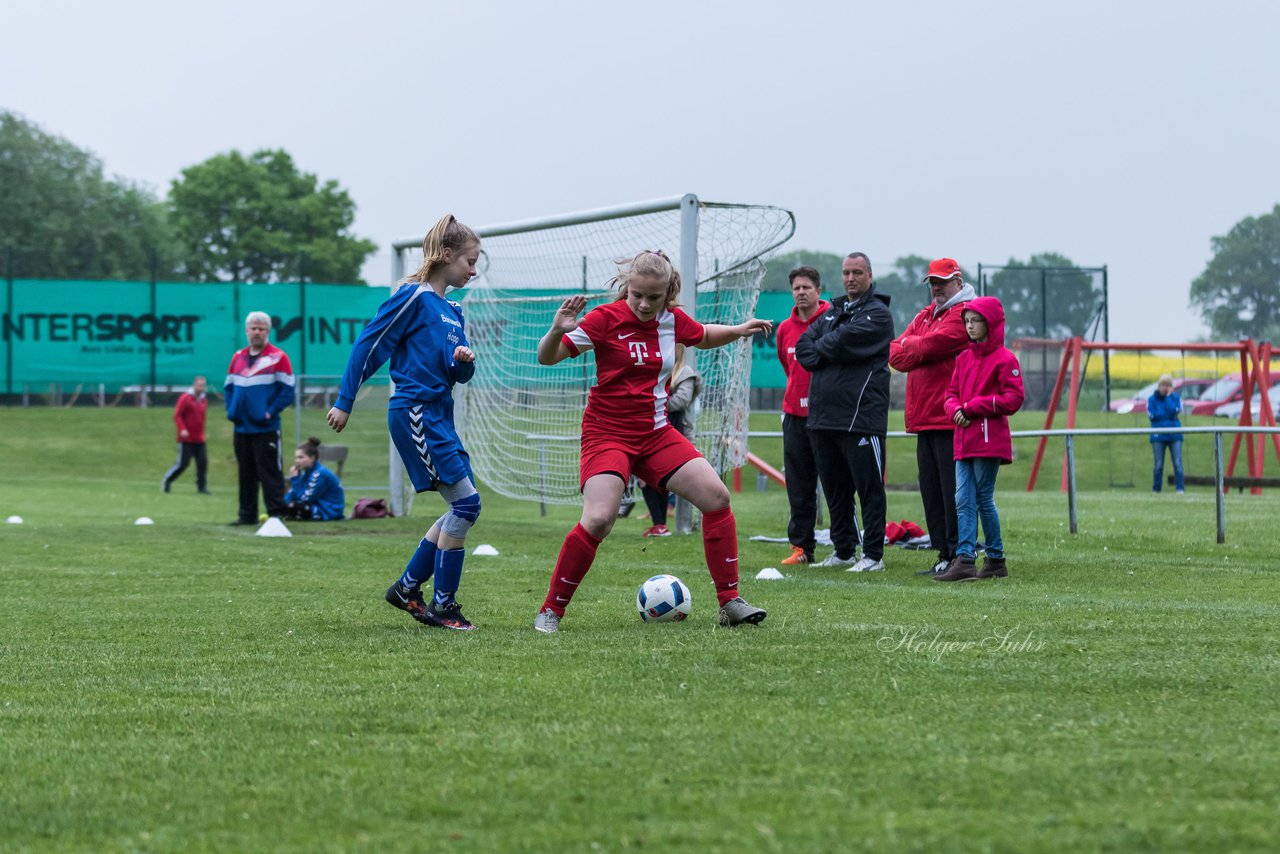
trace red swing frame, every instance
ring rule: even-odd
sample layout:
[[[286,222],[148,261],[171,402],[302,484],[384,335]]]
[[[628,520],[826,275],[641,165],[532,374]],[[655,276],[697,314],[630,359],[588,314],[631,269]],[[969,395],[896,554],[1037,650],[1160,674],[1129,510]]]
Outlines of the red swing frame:
[[[1259,344],[1249,337],[1236,343],[1126,343],[1085,341],[1079,336],[1060,342],[1037,339],[1020,339],[1025,343],[1046,345],[1061,343],[1063,349],[1060,365],[1050,399],[1043,429],[1052,429],[1061,392],[1069,374],[1070,384],[1067,408],[1067,429],[1075,428],[1081,380],[1081,359],[1084,350],[1119,351],[1171,350],[1199,352],[1235,352],[1239,354],[1242,380],[1243,404],[1238,423],[1241,427],[1254,426],[1251,410],[1251,400],[1255,387],[1260,391],[1261,403],[1258,426],[1277,427],[1276,419],[1269,397],[1271,383],[1270,364],[1273,348],[1270,342]],[[1233,475],[1242,441],[1245,445],[1249,477],[1263,477],[1265,454],[1264,435],[1236,433],[1226,470],[1227,477]],[[1034,489],[1049,437],[1041,435],[1027,483],[1027,492]],[[1066,492],[1068,474],[1064,449],[1061,490]],[[1271,438],[1278,461],[1280,461],[1280,435],[1272,434]],[[1261,487],[1251,487],[1251,494],[1261,494]]]

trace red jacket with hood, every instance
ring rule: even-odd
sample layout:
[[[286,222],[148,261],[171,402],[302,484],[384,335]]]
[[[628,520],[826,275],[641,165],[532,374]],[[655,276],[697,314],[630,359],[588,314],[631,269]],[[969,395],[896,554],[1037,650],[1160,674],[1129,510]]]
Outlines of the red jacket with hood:
[[[901,335],[890,344],[889,364],[896,370],[907,373],[904,413],[906,432],[916,433],[928,430],[955,430],[955,425],[944,410],[943,399],[954,369],[955,357],[970,344],[962,319],[963,307],[976,295],[971,285],[966,285],[940,309],[932,302],[919,312]]]
[[[798,417],[807,417],[811,374],[798,363],[795,354],[795,344],[812,323],[832,307],[826,299],[819,299],[816,309],[807,321],[800,318],[795,307],[789,317],[778,324],[775,335],[778,357],[787,378],[782,408],[785,413]]]
[[[955,368],[944,399],[944,408],[950,419],[962,408],[970,426],[954,428],[954,456],[957,460],[968,458],[998,458],[1004,463],[1012,462],[1012,447],[1008,418],[1022,407],[1024,392],[1020,365],[1015,355],[1004,346],[1005,319],[1002,304],[995,297],[978,297],[964,304],[963,311],[975,311],[987,320],[987,338],[981,342],[973,342],[956,359]]]

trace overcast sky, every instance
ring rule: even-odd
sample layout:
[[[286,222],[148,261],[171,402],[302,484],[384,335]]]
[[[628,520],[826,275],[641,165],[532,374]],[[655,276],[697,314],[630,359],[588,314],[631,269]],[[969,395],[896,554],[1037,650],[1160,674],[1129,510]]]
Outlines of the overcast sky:
[[[1206,331],[1188,305],[1189,284],[1211,257],[1210,241],[1244,217],[1269,212],[1280,198],[1280,2],[855,2],[651,0],[647,2],[432,2],[95,2],[5,3],[0,72],[0,105],[100,156],[109,173],[137,180],[163,194],[182,168],[231,149],[285,148],[303,169],[346,187],[360,208],[354,231],[384,247],[365,270],[371,281],[389,277],[388,242],[425,231],[443,211],[480,225],[693,192],[706,200],[779,204],[795,212],[798,232],[787,248],[866,252],[881,266],[906,253],[955,257],[969,269],[1054,250],[1082,265],[1110,267],[1112,340],[1190,339]]]

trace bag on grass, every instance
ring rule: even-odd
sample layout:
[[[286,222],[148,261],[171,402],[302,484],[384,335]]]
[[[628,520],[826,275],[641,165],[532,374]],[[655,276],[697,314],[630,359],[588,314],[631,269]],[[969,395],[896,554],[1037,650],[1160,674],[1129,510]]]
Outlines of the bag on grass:
[[[352,518],[384,518],[392,515],[385,499],[362,498],[357,500],[352,512]]]

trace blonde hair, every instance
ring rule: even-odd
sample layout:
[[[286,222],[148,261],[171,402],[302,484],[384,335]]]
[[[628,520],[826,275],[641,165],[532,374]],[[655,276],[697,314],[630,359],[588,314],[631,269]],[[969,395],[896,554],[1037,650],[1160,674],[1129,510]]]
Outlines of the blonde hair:
[[[1171,375],[1167,373],[1160,375],[1157,382],[1157,386],[1167,384],[1172,386],[1173,382],[1173,379]]]
[[[672,381],[675,381],[685,366],[685,353],[686,349],[685,345],[677,343],[675,346],[675,356],[670,376]]]
[[[645,250],[629,259],[624,258],[614,260],[619,266],[618,274],[609,282],[609,288],[616,288],[618,292],[615,301],[625,300],[627,293],[627,286],[634,278],[643,277],[667,282],[667,290],[665,307],[670,308],[679,304],[679,296],[681,285],[681,279],[667,255],[661,250]]]
[[[438,221],[425,237],[423,243],[423,260],[419,270],[405,280],[426,283],[435,269],[446,261],[445,251],[459,252],[473,243],[480,244],[480,238],[472,229],[461,223],[451,214],[447,214]]]

